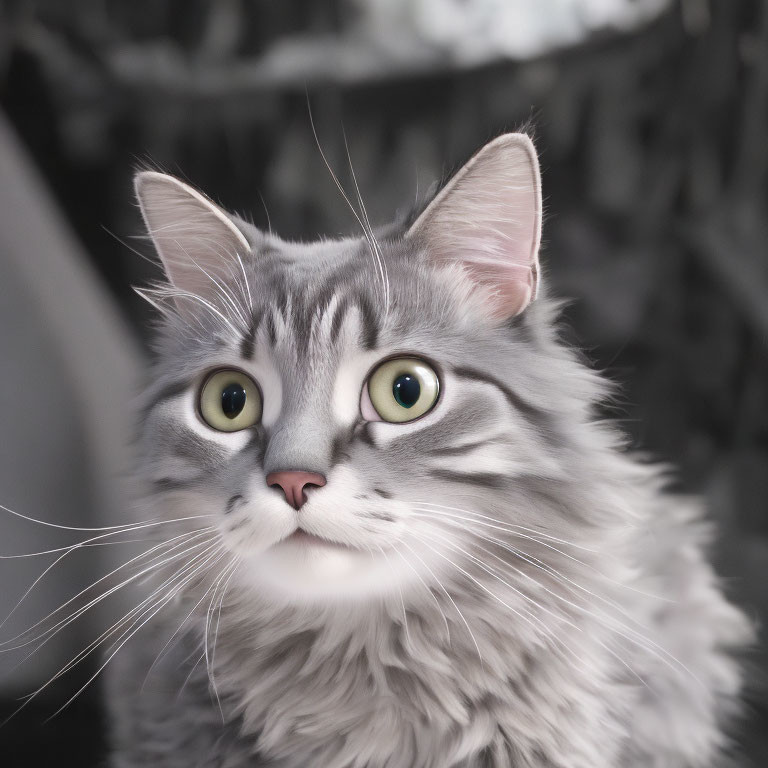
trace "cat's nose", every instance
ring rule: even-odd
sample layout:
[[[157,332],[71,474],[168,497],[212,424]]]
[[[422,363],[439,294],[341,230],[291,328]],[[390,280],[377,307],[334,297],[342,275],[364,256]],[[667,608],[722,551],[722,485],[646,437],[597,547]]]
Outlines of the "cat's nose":
[[[283,490],[287,503],[297,510],[308,500],[305,491],[306,487],[323,487],[326,483],[326,479],[322,474],[295,470],[273,472],[267,475],[266,480],[267,485],[271,487],[278,486]]]

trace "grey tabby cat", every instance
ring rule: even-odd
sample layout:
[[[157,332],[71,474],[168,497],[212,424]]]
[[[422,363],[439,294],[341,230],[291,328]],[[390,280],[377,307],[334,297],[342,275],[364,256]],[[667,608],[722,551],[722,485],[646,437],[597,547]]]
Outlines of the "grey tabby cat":
[[[541,286],[538,258],[542,211],[538,164],[532,141],[524,134],[507,134],[484,146],[413,221],[374,233],[362,211],[363,238],[287,243],[225,212],[188,185],[161,173],[141,172],[135,181],[140,206],[169,280],[144,293],[163,313],[154,377],[147,393],[140,442],[146,518],[170,521],[146,575],[153,576],[136,622],[155,617],[152,627],[114,659],[110,687],[114,768],[245,768],[702,768],[714,766],[729,747],[724,726],[737,707],[742,676],[733,654],[752,638],[749,623],[724,597],[703,552],[709,535],[694,504],[665,494],[661,471],[628,456],[619,431],[593,415],[610,388],[556,338],[557,305]]]

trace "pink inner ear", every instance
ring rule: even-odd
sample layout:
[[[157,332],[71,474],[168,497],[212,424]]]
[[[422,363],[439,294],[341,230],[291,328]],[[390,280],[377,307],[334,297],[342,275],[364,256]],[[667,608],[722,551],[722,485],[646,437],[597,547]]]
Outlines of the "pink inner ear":
[[[523,311],[535,297],[536,277],[533,268],[515,264],[489,265],[467,264],[469,273],[478,284],[488,288],[491,293],[491,300],[490,314],[494,319],[503,320],[516,315]]]
[[[221,209],[187,184],[167,175],[149,171],[140,173],[136,177],[136,190],[145,223],[163,263],[169,281],[180,291],[217,303],[221,293],[220,285],[225,284],[239,274],[238,256],[249,251],[248,241]],[[183,299],[178,304],[179,308],[189,308]]]
[[[408,233],[417,238],[426,246],[428,258],[438,265],[450,262],[462,264],[475,282],[488,291],[490,299],[489,313],[494,319],[502,320],[520,313],[536,297],[538,274],[538,253],[541,223],[541,196],[538,164],[532,141],[524,134],[507,134],[491,142],[472,158],[430,205]]]

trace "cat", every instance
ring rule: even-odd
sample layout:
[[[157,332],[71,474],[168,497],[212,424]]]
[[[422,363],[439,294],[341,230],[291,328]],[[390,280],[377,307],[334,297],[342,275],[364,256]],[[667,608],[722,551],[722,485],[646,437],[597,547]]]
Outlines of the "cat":
[[[694,501],[666,494],[664,471],[629,454],[620,430],[594,415],[612,388],[557,337],[559,302],[548,295],[539,264],[542,206],[538,158],[528,135],[510,132],[486,144],[417,214],[374,232],[363,209],[356,212],[364,236],[307,243],[286,242],[228,213],[186,183],[153,170],[137,173],[136,190],[141,212],[168,279],[142,292],[161,314],[156,360],[143,405],[138,443],[145,519],[165,521],[161,541],[137,562],[150,582],[138,610],[124,622],[130,634],[151,623],[111,661],[112,768],[245,768],[709,768],[729,749],[726,727],[738,708],[742,678],[737,655],[752,639],[751,623],[724,596],[704,553],[711,534]]]

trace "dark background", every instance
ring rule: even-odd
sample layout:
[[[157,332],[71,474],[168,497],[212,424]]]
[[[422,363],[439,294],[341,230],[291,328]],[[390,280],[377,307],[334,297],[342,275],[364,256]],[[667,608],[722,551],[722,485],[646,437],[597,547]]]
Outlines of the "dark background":
[[[541,157],[547,216],[542,257],[554,293],[574,299],[566,312],[567,336],[622,387],[622,397],[609,413],[623,424],[637,447],[678,466],[679,489],[704,494],[721,533],[713,556],[731,594],[759,620],[768,614],[768,159],[768,4],[759,0],[673,0],[658,16],[630,30],[602,29],[528,55],[465,57],[449,45],[408,35],[366,26],[361,2],[149,0],[0,2],[0,105],[64,211],[94,268],[138,339],[146,343],[151,311],[130,289],[159,275],[133,248],[148,254],[131,194],[131,175],[138,164],[178,173],[224,204],[289,239],[354,232],[354,220],[333,186],[313,137],[310,108],[324,152],[347,188],[352,187],[345,142],[371,219],[382,224],[495,135],[526,125],[533,132]],[[40,723],[66,698],[67,690],[43,699],[0,731],[0,765],[94,765],[104,736],[95,695],[87,696],[44,727]],[[741,737],[756,766],[767,764],[765,699],[753,693],[750,723]],[[765,662],[758,647],[752,677],[759,680]]]

